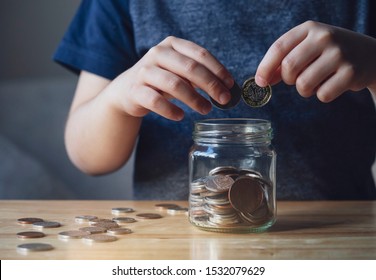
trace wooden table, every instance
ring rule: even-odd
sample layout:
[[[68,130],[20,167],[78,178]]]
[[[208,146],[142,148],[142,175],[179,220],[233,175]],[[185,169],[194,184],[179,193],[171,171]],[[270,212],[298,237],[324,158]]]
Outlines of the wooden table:
[[[348,201],[278,202],[278,221],[269,231],[262,233],[240,234],[214,233],[200,230],[191,225],[185,214],[173,215],[156,210],[154,205],[161,201],[33,201],[5,200],[0,202],[1,219],[0,246],[0,260],[17,259],[115,259],[150,260],[225,259],[365,259],[376,259],[376,201]],[[93,215],[103,218],[112,218],[111,209],[115,207],[132,207],[137,211],[126,216],[133,217],[140,212],[155,212],[163,215],[163,219],[138,221],[125,227],[132,229],[133,233],[121,236],[116,242],[88,244],[82,240],[60,240],[57,234],[62,231],[77,229],[86,224],[77,224],[74,218],[78,215]],[[17,232],[34,230],[31,225],[19,225],[16,220],[23,217],[37,217],[62,223],[62,227],[42,230],[47,236],[39,239],[23,240],[16,237]],[[16,250],[17,245],[29,242],[40,242],[52,244],[54,249],[50,251],[21,254]],[[187,202],[177,201],[168,201],[183,206],[187,206]]]

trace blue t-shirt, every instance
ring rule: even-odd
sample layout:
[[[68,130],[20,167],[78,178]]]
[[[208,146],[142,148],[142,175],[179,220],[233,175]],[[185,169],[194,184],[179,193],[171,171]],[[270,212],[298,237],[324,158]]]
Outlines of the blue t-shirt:
[[[375,185],[372,177],[371,168],[375,158],[376,144],[376,117],[375,106],[368,90],[357,93],[346,93],[327,105],[319,101],[315,96],[307,99],[300,96],[294,87],[281,83],[273,87],[273,96],[270,102],[262,108],[252,109],[241,102],[236,108],[225,111],[214,108],[207,116],[202,116],[179,102],[174,101],[185,110],[185,118],[180,122],[171,121],[152,113],[143,118],[136,154],[134,181],[135,199],[186,199],[188,194],[188,154],[192,141],[191,133],[194,121],[199,119],[231,117],[260,118],[270,120],[274,130],[273,144],[278,154],[277,167],[277,199],[376,199]],[[127,1],[113,0],[87,0],[82,3],[54,56],[56,61],[77,72],[84,70],[112,79],[133,65],[152,47],[170,35],[190,40],[206,48],[224,64],[239,84],[255,73],[258,65],[270,45],[285,32],[307,20],[314,20],[364,33],[375,37],[375,22],[370,13],[376,10],[372,1],[327,1],[323,0],[243,1],[144,0]]]

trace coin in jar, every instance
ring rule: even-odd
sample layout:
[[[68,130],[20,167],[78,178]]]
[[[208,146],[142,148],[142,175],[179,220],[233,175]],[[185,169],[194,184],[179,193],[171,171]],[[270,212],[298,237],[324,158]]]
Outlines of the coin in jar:
[[[270,85],[269,85],[265,87],[260,87],[256,84],[255,79],[254,77],[251,77],[244,82],[242,89],[242,97],[245,103],[251,107],[261,107],[268,103],[270,99],[272,94],[272,90]]]
[[[213,105],[220,109],[226,110],[234,107],[238,104],[241,98],[241,93],[242,91],[240,87],[237,83],[234,83],[233,87],[230,89],[231,97],[230,101],[226,104],[220,104],[210,97],[210,99]]]
[[[206,185],[206,189],[212,192],[217,193],[227,192],[231,186],[234,182],[234,181],[230,176],[224,175],[213,175],[215,176],[210,176],[208,180]]]
[[[259,181],[255,178],[248,176],[240,176],[234,183],[231,187],[228,194],[230,203],[237,211],[245,213],[252,213],[262,204],[264,197],[264,193],[263,188]]]
[[[45,234],[42,232],[31,231],[27,231],[25,232],[21,232],[17,233],[18,238],[26,239],[39,238],[45,237]]]

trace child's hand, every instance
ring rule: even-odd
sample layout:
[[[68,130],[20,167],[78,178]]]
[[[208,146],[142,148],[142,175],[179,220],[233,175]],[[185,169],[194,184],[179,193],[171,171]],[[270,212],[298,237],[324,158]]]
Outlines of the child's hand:
[[[323,102],[330,102],[347,90],[358,91],[367,87],[371,92],[376,93],[376,39],[344,29],[316,22],[307,21],[284,34],[270,47],[259,66],[256,75],[256,83],[260,86],[265,86],[269,83],[274,84],[282,80],[287,84],[292,85],[296,84],[297,90],[302,97],[309,97],[315,94]]]
[[[211,103],[196,91],[195,87],[200,88],[219,103],[226,104],[230,99],[230,94],[229,90],[233,85],[234,81],[230,74],[221,63],[205,49],[189,41],[173,37],[168,37],[156,46],[150,49],[138,63],[118,77],[114,82],[118,87],[117,93],[122,93],[118,100],[121,105],[121,109],[128,115],[136,117],[141,117],[152,111],[169,119],[174,120],[181,120],[184,115],[183,110],[169,101],[169,99],[177,99],[183,102],[193,109],[202,114],[207,114],[211,109]]]

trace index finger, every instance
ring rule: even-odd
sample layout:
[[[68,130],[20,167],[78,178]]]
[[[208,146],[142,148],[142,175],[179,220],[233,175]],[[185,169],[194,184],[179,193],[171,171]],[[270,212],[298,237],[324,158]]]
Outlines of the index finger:
[[[225,86],[229,89],[233,86],[234,82],[232,76],[229,72],[209,51],[202,47],[190,41],[176,37],[170,36],[165,41],[166,43],[171,45],[173,49],[182,54],[198,62],[203,65],[218,78],[220,79]]]
[[[274,73],[275,73],[288,53],[296,46],[300,43],[307,37],[308,33],[307,29],[300,25],[295,27],[284,34],[278,39],[273,43],[266,53],[259,65],[255,75],[255,80],[257,84],[261,87],[265,87],[272,81]]]

